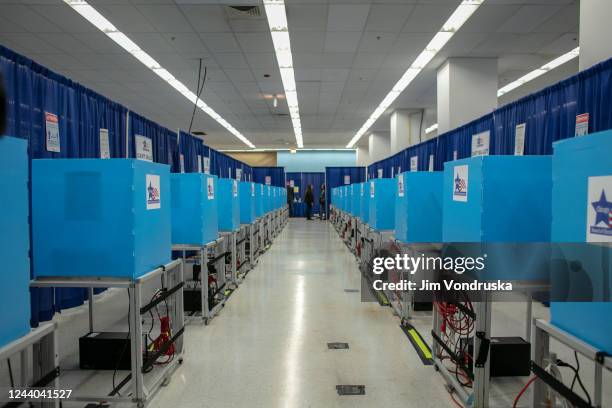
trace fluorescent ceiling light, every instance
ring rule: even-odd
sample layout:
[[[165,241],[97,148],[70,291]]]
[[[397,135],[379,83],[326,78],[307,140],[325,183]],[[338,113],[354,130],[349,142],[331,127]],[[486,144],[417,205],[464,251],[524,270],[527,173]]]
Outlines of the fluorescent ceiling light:
[[[425,133],[428,134],[433,132],[437,130],[438,128],[438,124],[436,123],[430,126],[431,127],[426,128]]]
[[[528,73],[520,78],[506,85],[498,90],[497,95],[499,97],[546,73],[555,68],[579,56],[580,48],[578,47],[569,52],[544,65],[537,69]]]
[[[356,133],[346,147],[351,149],[392,103],[409,85],[420,72],[437,54],[452,37],[480,6],[485,0],[463,0],[440,29],[399,80],[392,89],[370,116],[364,124]]]
[[[287,102],[290,112],[291,119],[298,148],[303,148],[303,142],[297,95],[290,40],[284,0],[264,0],[264,5],[278,64]]]
[[[84,0],[64,0],[65,3],[96,27],[102,31],[117,44],[131,54],[143,64],[185,97],[192,103],[194,103],[202,110],[245,144],[252,148],[256,146],[231,125],[209,106],[204,101],[200,99],[168,71],[161,66],[157,61],[144,51],[128,37],[118,29],[96,10]]]

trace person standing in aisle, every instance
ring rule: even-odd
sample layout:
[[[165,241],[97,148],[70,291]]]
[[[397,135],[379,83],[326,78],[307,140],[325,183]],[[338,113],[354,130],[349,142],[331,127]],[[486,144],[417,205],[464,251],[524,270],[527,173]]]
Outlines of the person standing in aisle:
[[[324,182],[320,187],[320,194],[319,201],[320,205],[319,216],[320,220],[324,220],[326,217],[326,196],[326,187]]]
[[[312,189],[312,185],[308,185],[307,190],[305,194],[304,200],[306,204],[306,212],[307,220],[312,220],[312,207],[314,202],[314,198]]]

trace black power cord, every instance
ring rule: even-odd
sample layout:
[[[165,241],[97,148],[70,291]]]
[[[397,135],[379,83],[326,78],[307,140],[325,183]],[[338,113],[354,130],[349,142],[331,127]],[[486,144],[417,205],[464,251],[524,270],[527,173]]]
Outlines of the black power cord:
[[[119,356],[116,363],[112,378],[112,386],[113,392],[115,389],[115,380],[116,376],[119,366],[127,347],[131,343],[130,334],[131,328],[130,324],[131,306],[130,290],[131,289],[127,288],[128,298],[128,330],[127,337],[120,355]],[[120,392],[121,391],[117,390],[117,395],[121,396]]]
[[[570,389],[573,391],[576,381],[584,393],[587,399],[589,406],[593,404],[589,393],[583,383],[579,373],[580,369],[580,365],[577,353],[578,352],[574,351],[574,355],[576,362],[576,367],[559,359],[558,358],[556,362],[558,367],[565,367],[570,368],[574,373],[574,377]]]
[[[207,66],[204,67],[204,75],[203,79],[201,74],[202,68],[202,60],[200,57],[199,62],[198,75],[197,90],[196,88],[197,94],[196,99],[194,102],[194,106],[190,122],[189,129],[188,133],[191,133],[193,123],[197,107],[197,102],[200,98],[206,81],[207,75]],[[201,81],[201,86],[200,84]]]

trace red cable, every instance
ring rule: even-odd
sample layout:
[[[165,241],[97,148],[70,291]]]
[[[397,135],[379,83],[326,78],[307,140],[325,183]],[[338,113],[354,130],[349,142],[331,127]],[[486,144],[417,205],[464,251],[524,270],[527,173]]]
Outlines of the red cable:
[[[454,397],[454,392],[452,391],[449,392],[451,399],[458,408],[464,408]]]
[[[519,393],[516,397],[513,403],[513,407],[511,408],[516,408],[519,400],[526,391],[531,384],[538,378],[536,377],[532,377],[523,387]]]

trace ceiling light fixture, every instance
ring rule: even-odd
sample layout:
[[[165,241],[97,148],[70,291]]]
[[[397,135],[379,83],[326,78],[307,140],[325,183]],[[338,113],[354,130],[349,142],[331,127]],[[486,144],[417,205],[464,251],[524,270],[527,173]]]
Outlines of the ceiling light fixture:
[[[276,108],[278,107],[278,99],[276,95],[274,95],[273,98],[273,107]]]
[[[463,0],[444,24],[441,29],[432,39],[421,53],[417,57],[412,64],[406,71],[383,100],[353,137],[346,147],[351,149],[377,120],[391,105],[396,99],[408,86],[421,71],[438,53],[461,27],[480,6],[485,0]]]
[[[254,148],[256,146],[224,119],[212,108],[199,98],[169,72],[160,65],[157,61],[144,51],[128,37],[124,33],[120,31],[108,20],[84,0],[64,0],[65,3],[105,34],[117,44],[132,55],[190,101],[195,104],[217,122],[249,147]]]
[[[578,47],[565,54],[530,72],[518,79],[506,85],[498,90],[497,95],[499,97],[531,81],[540,76],[545,74],[551,70],[556,68],[578,57],[580,53],[580,47]]]
[[[436,123],[430,126],[431,127],[426,128],[425,133],[428,134],[433,132],[437,130],[438,128],[438,124]]]
[[[298,148],[303,148],[303,141],[296,86],[295,77],[293,66],[289,33],[284,0],[264,0],[264,5],[278,64],[288,106]]]

